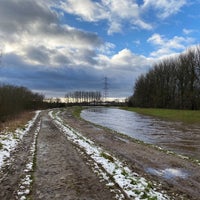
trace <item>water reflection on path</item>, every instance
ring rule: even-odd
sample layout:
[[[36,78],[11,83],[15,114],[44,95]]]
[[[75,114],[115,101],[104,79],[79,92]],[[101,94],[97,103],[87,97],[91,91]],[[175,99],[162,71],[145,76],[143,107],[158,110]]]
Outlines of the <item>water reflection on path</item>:
[[[200,126],[190,125],[186,125],[180,122],[172,122],[161,120],[160,119],[142,115],[133,112],[122,110],[115,108],[94,107],[82,111],[81,116],[84,119],[103,126],[110,128],[114,130],[132,137],[143,141],[147,143],[154,144],[158,146],[162,147],[168,150],[171,150],[179,154],[200,160]]]

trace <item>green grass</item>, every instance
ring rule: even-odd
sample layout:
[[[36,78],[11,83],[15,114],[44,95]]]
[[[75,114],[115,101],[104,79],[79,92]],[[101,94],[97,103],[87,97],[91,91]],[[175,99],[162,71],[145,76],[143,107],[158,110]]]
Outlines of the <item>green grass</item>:
[[[138,112],[136,113],[147,115],[161,118],[173,121],[181,121],[187,123],[196,123],[200,124],[200,111],[188,110],[179,110],[167,109],[163,109],[145,108],[139,108],[127,107],[123,107],[121,108],[129,111]]]
[[[77,117],[75,118],[80,118],[80,114],[83,109],[83,107],[81,106],[74,106],[73,109],[73,116]]]
[[[3,145],[0,141],[0,150],[3,149]]]
[[[113,163],[114,163],[114,158],[110,155],[104,152],[101,152],[100,156],[103,157]]]

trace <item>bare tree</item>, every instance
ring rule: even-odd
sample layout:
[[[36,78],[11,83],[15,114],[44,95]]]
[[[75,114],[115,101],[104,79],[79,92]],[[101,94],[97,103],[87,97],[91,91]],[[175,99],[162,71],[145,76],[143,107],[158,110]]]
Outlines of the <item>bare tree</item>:
[[[200,109],[200,46],[196,46],[198,47],[188,49],[185,53],[180,54],[178,57],[165,59],[154,65],[152,69],[146,74],[139,77],[136,82],[134,88],[134,92],[133,96],[129,100],[133,106],[150,107],[171,108],[192,109]]]
[[[41,107],[43,103],[44,96],[40,94],[31,92],[31,91],[24,87],[20,87],[9,85],[0,85],[0,121],[4,121],[7,117],[15,115],[23,111],[28,110],[37,109]]]
[[[66,98],[68,103],[89,103],[94,102],[92,103],[100,102],[101,100],[101,96],[102,98],[101,92],[97,91],[76,91],[74,92],[70,92],[65,95],[65,99]]]

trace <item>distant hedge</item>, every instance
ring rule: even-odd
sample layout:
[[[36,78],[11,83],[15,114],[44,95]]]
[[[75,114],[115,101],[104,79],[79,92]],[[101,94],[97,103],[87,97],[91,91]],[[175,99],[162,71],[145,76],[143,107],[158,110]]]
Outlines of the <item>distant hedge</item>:
[[[44,96],[40,94],[36,93],[34,93],[28,89],[24,87],[21,87],[9,85],[0,85],[0,121],[4,121],[10,116],[16,115],[17,114],[23,111],[30,110],[34,110],[42,107],[43,106],[43,102]]]
[[[165,108],[186,109],[190,109],[194,110],[196,109],[200,109],[200,46],[196,46],[187,50],[187,52],[183,53],[176,57],[165,59],[154,65],[152,69],[146,74],[139,77],[136,82],[134,88],[134,92],[132,96],[129,100],[129,105],[137,107]]]

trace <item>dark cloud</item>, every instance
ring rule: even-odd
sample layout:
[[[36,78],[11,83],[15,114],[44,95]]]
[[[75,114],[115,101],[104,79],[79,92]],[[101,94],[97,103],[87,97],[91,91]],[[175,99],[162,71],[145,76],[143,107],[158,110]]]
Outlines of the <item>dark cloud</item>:
[[[59,66],[62,65],[60,66],[66,65],[70,65],[71,61],[70,60],[66,55],[62,54],[54,54],[53,62],[58,64]]]
[[[34,66],[28,65],[21,60],[20,57],[13,55],[9,55],[4,59],[4,63],[6,63],[6,66],[0,68],[0,73],[1,75],[0,82],[8,84],[22,85],[36,91],[46,91],[47,95],[55,91],[59,91],[60,95],[64,96],[66,92],[77,90],[101,90],[103,86],[101,85],[103,78],[102,72],[93,69],[93,70],[86,68],[81,67],[79,68],[72,68],[67,66],[60,68],[52,68],[41,66]],[[12,64],[14,61],[15,65]]]
[[[1,67],[0,70],[1,77],[1,82],[18,85],[22,85],[31,89],[35,91],[39,91],[43,93],[48,96],[52,94],[57,95],[63,97],[68,92],[78,90],[95,90],[103,92],[104,84],[104,77],[107,76],[108,77],[108,81],[109,95],[112,96],[123,96],[121,95],[129,96],[132,89],[132,76],[128,75],[128,72],[123,73],[123,75],[119,72],[118,74],[110,69],[109,71],[100,70],[84,66],[74,67],[69,67],[65,66],[61,68],[50,68],[42,66],[29,66],[25,63],[18,57],[14,55],[11,55],[3,61],[7,62],[7,67]],[[125,93],[121,93],[121,90],[124,90],[124,88],[128,88]],[[10,65],[13,61],[16,65]],[[127,94],[127,90],[129,91]]]
[[[45,23],[45,24],[56,23],[57,21],[57,15],[49,9],[37,1],[27,0],[1,0],[0,3],[0,26],[4,32],[12,34],[17,32],[20,31],[28,31],[27,28],[28,27],[32,25],[36,22]]]
[[[42,46],[34,47],[29,46],[26,50],[28,59],[35,61],[39,61],[41,63],[46,64],[50,63],[50,59],[49,57],[50,53],[50,49],[49,51],[46,47]]]
[[[78,46],[84,48],[92,47],[96,47],[102,44],[103,43],[99,37],[98,38],[97,34],[73,28],[65,25],[66,26],[62,26],[59,24],[53,23],[47,27],[46,24],[41,24],[34,29],[34,26],[33,28],[33,32],[42,37],[47,37],[56,41],[57,41],[58,45],[61,43],[62,45],[71,47],[76,46]]]
[[[3,48],[8,49],[9,53],[13,53],[24,58],[28,63],[32,62],[38,64],[42,64],[52,66],[66,63],[69,65],[69,60],[73,65],[75,56],[79,60],[86,62],[90,59],[91,64],[93,61],[94,49],[100,47],[103,43],[97,34],[73,28],[67,25],[61,25],[59,21],[59,16],[55,12],[51,10],[48,2],[25,0],[2,0],[0,3],[0,44]],[[78,50],[74,55],[74,50]]]

